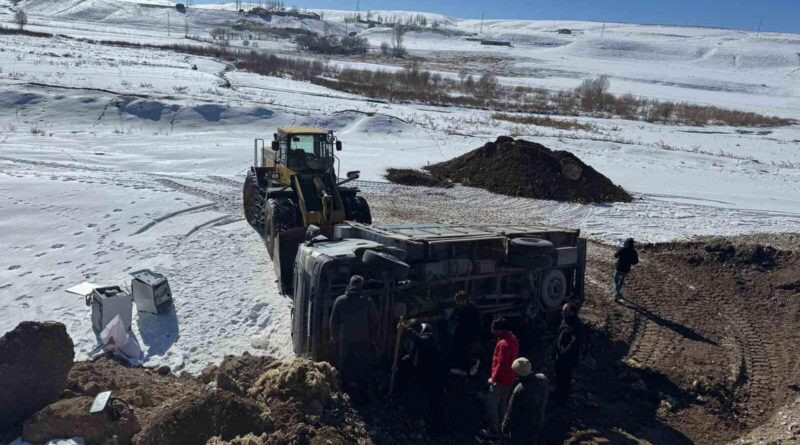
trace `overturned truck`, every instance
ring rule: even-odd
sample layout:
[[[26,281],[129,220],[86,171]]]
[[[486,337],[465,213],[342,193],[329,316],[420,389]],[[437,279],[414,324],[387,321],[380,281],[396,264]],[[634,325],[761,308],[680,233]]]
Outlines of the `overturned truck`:
[[[292,334],[295,353],[316,360],[335,361],[337,352],[329,337],[329,319],[335,298],[343,293],[351,275],[358,274],[366,277],[365,295],[373,299],[379,313],[379,331],[378,356],[391,357],[396,337],[396,327],[401,318],[414,318],[434,322],[445,319],[453,305],[452,296],[459,290],[465,290],[479,308],[484,318],[502,316],[523,321],[535,319],[544,311],[555,310],[568,301],[580,304],[583,300],[586,251],[586,242],[578,230],[533,226],[503,225],[453,225],[445,224],[372,226],[349,222],[337,225],[327,237],[312,232],[296,253],[293,275],[293,321]]]

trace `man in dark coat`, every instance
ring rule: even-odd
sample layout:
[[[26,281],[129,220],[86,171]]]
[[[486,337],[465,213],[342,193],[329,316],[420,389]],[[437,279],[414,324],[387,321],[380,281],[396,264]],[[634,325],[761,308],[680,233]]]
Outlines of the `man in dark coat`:
[[[622,302],[622,289],[627,275],[630,273],[632,266],[638,264],[639,260],[638,253],[634,246],[634,241],[631,237],[624,241],[623,247],[617,250],[615,254],[616,262],[616,272],[613,279],[614,285],[615,301],[619,303]]]
[[[476,305],[470,301],[465,291],[459,291],[454,298],[455,305],[449,320],[454,324],[454,328],[451,349],[451,373],[459,375],[474,375],[477,370],[479,363],[473,356],[474,343],[478,341],[481,331],[481,321],[480,312]]]
[[[502,430],[503,436],[509,439],[511,445],[537,445],[539,436],[545,417],[545,409],[547,404],[549,389],[549,382],[544,374],[532,372],[532,364],[528,359],[521,357],[512,363],[512,368],[517,376],[517,383],[510,397],[502,424]]]
[[[364,278],[355,274],[351,279],[345,293],[336,299],[333,306],[330,320],[331,340],[338,345],[338,367],[344,389],[352,394],[354,398],[363,400],[367,393],[372,353],[372,343],[376,337],[378,318],[378,312],[372,300],[362,295],[362,290],[364,283]]]
[[[555,359],[556,389],[554,395],[554,399],[558,404],[565,403],[571,391],[571,385],[573,370],[578,364],[580,356],[580,351],[582,339],[582,326],[576,310],[570,303],[565,303],[562,308],[562,322],[560,326],[556,340],[555,351]]]
[[[440,433],[444,431],[444,419],[441,401],[445,382],[445,375],[446,369],[439,350],[432,326],[413,319],[408,322],[404,336],[406,340],[406,353],[400,360],[398,367],[398,384],[394,395],[399,395],[406,392],[412,375],[416,375],[416,380],[425,398],[426,406],[426,418],[429,429],[434,433]]]

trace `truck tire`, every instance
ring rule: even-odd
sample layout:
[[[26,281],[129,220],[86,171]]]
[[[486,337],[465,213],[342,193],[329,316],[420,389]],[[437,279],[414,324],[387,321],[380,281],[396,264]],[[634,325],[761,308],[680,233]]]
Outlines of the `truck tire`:
[[[372,250],[366,250],[362,258],[362,262],[379,271],[387,271],[394,277],[398,279],[404,279],[408,274],[410,270],[410,266],[406,263],[389,254]]]
[[[511,254],[508,258],[508,263],[514,266],[539,269],[545,269],[551,267],[553,262],[552,256],[544,256],[540,257],[536,256],[527,256],[519,254]]]
[[[351,194],[343,194],[342,197],[345,214],[345,219],[349,221],[353,221],[364,224],[372,224],[371,211],[367,202],[364,197]]]
[[[276,238],[280,233],[298,226],[298,210],[293,201],[287,198],[272,198],[267,200],[267,204],[264,210],[264,222],[265,220],[264,234],[271,259],[272,258]]]
[[[542,280],[540,295],[540,300],[543,308],[550,310],[558,308],[565,302],[567,290],[567,280],[562,270],[554,269],[545,274]]]
[[[260,234],[263,233],[263,194],[258,186],[257,179],[251,169],[247,175],[243,187],[243,207],[245,218],[250,225]]]
[[[555,248],[551,242],[542,239],[529,237],[523,237],[510,240],[508,262],[512,265],[520,267],[549,268],[552,265]]]

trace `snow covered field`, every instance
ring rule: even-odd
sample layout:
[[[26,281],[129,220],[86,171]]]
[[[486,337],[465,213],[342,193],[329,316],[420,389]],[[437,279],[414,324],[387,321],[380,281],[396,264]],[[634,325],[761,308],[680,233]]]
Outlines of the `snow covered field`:
[[[54,319],[65,323],[83,359],[97,346],[84,303],[64,289],[85,280],[101,284],[128,283],[127,272],[146,267],[168,275],[175,297],[175,311],[163,316],[135,315],[134,328],[151,365],[164,363],[193,373],[231,353],[258,348],[274,355],[290,354],[289,301],[277,293],[272,268],[260,239],[242,219],[240,182],[252,161],[252,139],[269,138],[277,125],[310,124],[335,130],[346,146],[341,155],[342,170],[361,170],[363,190],[382,217],[463,222],[483,213],[501,222],[528,220],[581,228],[591,238],[611,242],[632,235],[643,241],[660,241],[697,235],[800,231],[800,125],[772,129],[670,126],[631,121],[579,118],[597,129],[575,132],[496,121],[488,111],[376,102],[307,83],[240,72],[221,61],[166,51],[89,44],[74,37],[152,43],[183,43],[183,19],[173,10],[127,2],[25,0],[19,5],[30,13],[31,29],[65,35],[51,39],[13,35],[0,36],[0,180],[0,332],[10,331],[19,321]],[[566,22],[491,21],[483,27],[489,37],[512,40],[512,48],[489,47],[439,32],[410,32],[406,42],[413,56],[422,57],[436,70],[455,76],[460,66],[497,72],[503,82],[557,89],[573,87],[589,75],[610,74],[612,91],[673,100],[685,100],[789,117],[800,116],[800,36],[711,29]],[[503,197],[464,187],[442,190],[415,189],[382,183],[385,167],[419,167],[459,155],[503,134],[513,134],[571,152],[637,196],[631,204],[581,205]],[[219,8],[190,10],[190,32],[206,35],[211,27],[236,18],[236,13]],[[447,28],[473,33],[476,21],[437,17]],[[324,12],[332,33],[351,30],[334,10]],[[282,19],[272,25],[320,29],[319,21]],[[295,45],[265,40],[258,47],[290,54]],[[385,31],[362,30],[373,46],[389,38]],[[9,5],[0,0],[0,22],[10,22]],[[361,64],[358,60],[342,58],[336,64]],[[571,28],[573,35],[557,35],[558,28]],[[166,30],[166,15],[172,14],[171,31]]]

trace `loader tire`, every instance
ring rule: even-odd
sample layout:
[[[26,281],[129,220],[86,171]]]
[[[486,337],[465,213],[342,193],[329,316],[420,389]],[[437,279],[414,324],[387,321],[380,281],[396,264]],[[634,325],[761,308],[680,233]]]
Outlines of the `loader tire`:
[[[298,216],[299,212],[294,202],[287,198],[278,198],[274,199],[268,199],[264,210],[264,219],[265,223],[264,232],[264,236],[266,240],[269,254],[272,259],[274,252],[275,241],[279,234],[287,230],[298,227]]]
[[[549,268],[552,264],[555,251],[554,245],[549,241],[537,238],[527,237],[522,238],[515,238],[510,241],[508,261],[512,265],[520,267]]]
[[[379,271],[385,271],[389,273],[396,279],[402,279],[406,278],[410,270],[410,266],[406,263],[391,255],[386,253],[370,250],[366,250],[362,258],[362,262]]]
[[[364,224],[372,224],[371,210],[365,198],[361,196],[351,195],[343,195],[343,201],[345,213],[345,219],[349,221],[353,221]]]
[[[259,234],[263,234],[263,227],[264,223],[263,214],[263,194],[258,186],[256,178],[252,170],[246,176],[243,188],[243,208],[246,220]]]

